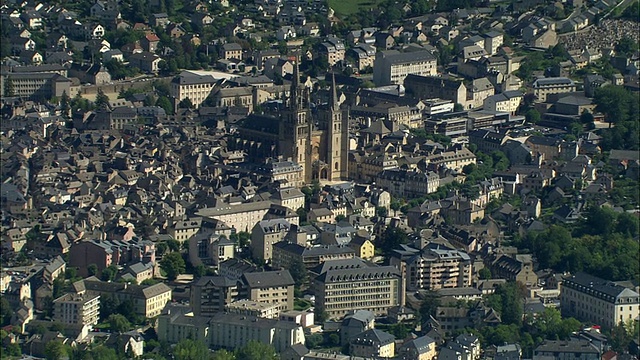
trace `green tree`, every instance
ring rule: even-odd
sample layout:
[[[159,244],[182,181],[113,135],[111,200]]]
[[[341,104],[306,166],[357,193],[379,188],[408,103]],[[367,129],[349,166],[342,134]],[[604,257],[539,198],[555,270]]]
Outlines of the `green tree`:
[[[172,252],[162,257],[164,258],[160,261],[160,267],[166,272],[168,280],[175,280],[179,274],[184,273],[186,269],[186,266],[181,254],[177,252]]]
[[[525,117],[526,121],[535,124],[541,121],[541,116],[539,112],[535,109],[530,109],[525,113]]]
[[[388,209],[385,207],[380,206],[376,207],[376,216],[385,218],[388,214]]]
[[[208,359],[210,355],[210,351],[207,347],[202,341],[189,339],[183,339],[177,344],[173,350],[173,355],[176,360],[195,360]]]
[[[314,309],[315,322],[321,324],[322,324],[328,320],[328,315],[325,310],[318,306],[317,305]]]
[[[97,265],[92,263],[93,264],[89,264],[87,268],[88,274],[90,276],[94,276],[98,274],[98,269]]]
[[[179,102],[178,107],[179,108],[193,109],[194,107],[194,106],[191,100],[187,97]]]
[[[202,264],[198,264],[198,265],[194,267],[193,271],[195,279],[196,278],[200,278],[206,275],[207,271],[207,268]]]
[[[102,345],[90,348],[90,355],[92,360],[119,360],[119,356],[115,349]]]
[[[48,360],[60,360],[67,355],[67,351],[65,345],[60,341],[56,340],[48,342],[45,346],[45,358]]]
[[[15,96],[15,87],[12,79],[11,76],[7,76],[4,83],[3,95],[7,97],[10,97]]]
[[[440,297],[434,292],[429,291],[425,296],[421,303],[419,311],[422,319],[427,319],[431,316],[435,316],[437,307],[441,305]]]
[[[219,349],[221,350],[214,351],[216,352],[212,355],[211,360],[236,360],[236,358],[235,354],[224,349]]]
[[[166,96],[163,95],[159,96],[154,105],[160,107],[166,111],[164,112],[168,115],[172,115],[174,113],[173,108],[173,107],[170,100]]]
[[[4,297],[0,297],[0,326],[5,326],[9,324],[10,322],[13,311],[11,306],[7,299]]]
[[[491,273],[490,269],[486,267],[480,269],[478,273],[480,279],[484,280],[491,279],[492,274]]]
[[[106,268],[102,270],[101,277],[102,281],[114,281],[117,275],[118,271],[117,267],[115,265],[111,265]]]
[[[307,280],[307,270],[302,261],[297,259],[291,263],[289,270],[297,288],[299,288],[305,284]]]
[[[337,221],[335,222],[340,222],[346,219],[346,216],[341,214],[339,215],[337,215],[335,219]]]
[[[279,360],[279,356],[276,352],[274,347],[266,343],[259,342],[254,340],[251,340],[244,346],[238,349],[235,357],[239,360]]]
[[[109,108],[109,97],[105,94],[101,88],[99,88],[94,102],[94,106],[98,109],[104,110]]]
[[[111,314],[108,318],[108,320],[111,330],[120,333],[128,331],[131,329],[131,324],[127,318],[123,315],[119,314]]]
[[[381,236],[379,246],[386,254],[396,249],[402,244],[407,244],[408,240],[408,237],[405,231],[399,228],[392,227],[388,227]]]
[[[525,295],[519,284],[515,282],[508,282],[497,287],[495,293],[489,296],[488,305],[493,307],[501,314],[502,322],[507,325],[512,324],[519,326],[522,325],[523,307]],[[497,306],[500,309],[496,309]]]
[[[306,344],[305,342],[306,347],[310,349],[314,349],[320,347],[320,346],[324,340],[323,336],[320,334],[312,334],[314,335],[306,336]]]

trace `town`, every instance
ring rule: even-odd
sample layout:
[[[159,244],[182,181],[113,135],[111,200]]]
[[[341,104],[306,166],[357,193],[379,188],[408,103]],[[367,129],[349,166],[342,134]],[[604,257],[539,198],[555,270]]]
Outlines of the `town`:
[[[0,241],[0,358],[10,360],[117,360],[121,359],[190,360],[507,360],[534,359],[631,360],[640,357],[640,0],[77,0],[4,0],[0,5]]]

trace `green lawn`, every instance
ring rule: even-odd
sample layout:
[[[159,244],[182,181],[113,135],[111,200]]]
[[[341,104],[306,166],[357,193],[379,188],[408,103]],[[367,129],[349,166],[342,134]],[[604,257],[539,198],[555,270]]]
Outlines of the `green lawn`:
[[[308,301],[303,299],[297,298],[294,301],[294,310],[300,311],[304,311],[310,308],[313,305]]]
[[[357,12],[362,9],[368,9],[376,6],[382,0],[329,0],[329,5],[336,13],[336,15],[348,15],[353,14]]]

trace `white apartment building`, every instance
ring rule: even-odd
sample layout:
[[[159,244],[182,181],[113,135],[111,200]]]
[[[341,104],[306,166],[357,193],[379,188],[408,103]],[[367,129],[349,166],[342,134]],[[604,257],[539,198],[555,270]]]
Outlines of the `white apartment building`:
[[[95,294],[88,294],[66,294],[54,300],[54,320],[64,324],[83,325],[95,325],[98,323],[100,310],[100,296]]]
[[[483,110],[493,111],[498,112],[507,112],[514,115],[521,104],[523,100],[524,96],[521,91],[505,91],[505,92],[491,96],[487,97],[484,101],[483,106]]]
[[[381,86],[394,84],[399,85],[403,84],[406,76],[412,74],[423,76],[433,76],[437,75],[437,61],[435,56],[427,51],[418,51],[402,53],[395,50],[377,52],[374,64],[374,75],[373,80],[376,86]]]
[[[546,102],[548,95],[553,94],[572,92],[576,92],[576,86],[573,80],[565,77],[553,77],[549,78],[540,78],[534,81],[532,85],[534,94],[539,102]]]
[[[175,98],[176,103],[188,98],[195,107],[198,107],[211,93],[217,81],[210,75],[199,75],[191,72],[183,71],[180,75],[174,78],[171,83],[171,96]]]
[[[457,250],[436,248],[420,250],[408,247],[404,247],[403,249],[395,251],[390,263],[403,270],[403,274],[406,284],[407,290],[414,291],[423,289],[434,290],[453,288],[470,287],[472,284],[472,263],[469,256],[465,252]]]
[[[560,302],[563,315],[575,317],[580,320],[594,323],[608,329],[613,328],[621,322],[638,321],[640,316],[640,295],[635,291],[612,282],[583,273],[579,273],[564,279],[562,284],[560,296]]]

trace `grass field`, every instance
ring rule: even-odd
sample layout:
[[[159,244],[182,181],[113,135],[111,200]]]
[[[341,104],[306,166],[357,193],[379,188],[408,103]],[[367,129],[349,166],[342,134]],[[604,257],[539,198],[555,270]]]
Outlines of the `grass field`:
[[[336,13],[336,15],[348,15],[353,14],[357,12],[362,9],[368,9],[374,7],[376,7],[380,0],[329,0],[329,5]]]

